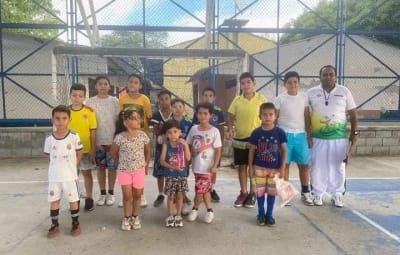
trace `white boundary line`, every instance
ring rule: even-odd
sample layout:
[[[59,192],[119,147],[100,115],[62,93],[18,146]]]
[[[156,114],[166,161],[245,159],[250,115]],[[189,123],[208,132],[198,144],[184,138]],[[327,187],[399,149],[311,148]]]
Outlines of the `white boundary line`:
[[[399,243],[400,243],[400,237],[399,237],[383,227],[358,211],[354,209],[350,208],[352,212],[371,225],[379,230],[393,239]]]

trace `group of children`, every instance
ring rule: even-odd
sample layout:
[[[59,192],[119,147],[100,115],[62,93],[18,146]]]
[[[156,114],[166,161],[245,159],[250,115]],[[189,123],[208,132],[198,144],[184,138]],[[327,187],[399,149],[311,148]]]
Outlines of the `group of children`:
[[[150,100],[140,92],[143,83],[140,76],[133,74],[128,79],[125,94],[120,96],[119,100],[109,95],[111,81],[105,76],[97,77],[95,81],[96,96],[89,98],[84,105],[86,97],[86,87],[81,84],[73,84],[70,89],[71,106],[59,105],[52,110],[53,132],[46,138],[44,152],[50,157],[48,198],[52,223],[48,233],[49,239],[57,236],[60,232],[58,220],[61,196],[66,197],[70,203],[72,222],[71,234],[75,236],[80,234],[79,216],[80,194],[78,180],[79,171],[83,174],[86,193],[84,209],[88,211],[94,210],[92,170],[97,166],[100,196],[96,203],[98,206],[107,205],[111,206],[115,203],[114,188],[116,179],[121,186],[123,198],[122,204],[124,215],[121,225],[121,230],[141,229],[139,214],[144,197],[143,190],[151,155],[151,148],[149,136],[149,123],[153,124],[156,143],[153,174],[157,179],[160,194],[154,203],[155,208],[163,203],[165,193],[168,197],[167,205],[168,211],[166,227],[183,227],[182,217],[184,201],[189,204],[191,200],[185,195],[188,190],[187,177],[189,173],[189,164],[192,164],[196,180],[194,206],[188,217],[193,222],[197,217],[197,211],[201,201],[205,202],[207,210],[205,221],[209,223],[213,220],[213,211],[211,205],[211,193],[218,196],[214,188],[216,169],[220,162],[222,146],[220,131],[210,124],[211,118],[219,125],[223,125],[222,111],[216,120],[213,113],[220,110],[206,101],[197,105],[196,115],[197,122],[192,122],[185,118],[185,102],[179,98],[171,100],[171,95],[167,90],[159,93],[159,111],[152,115]],[[216,94],[213,89],[206,89],[205,93],[212,101]]]
[[[158,194],[153,206],[159,207],[167,197],[168,216],[165,221],[166,227],[183,227],[183,203],[191,203],[186,194],[189,190],[187,180],[190,164],[194,174],[195,182],[195,196],[192,209],[187,217],[189,222],[197,219],[199,206],[203,201],[207,210],[204,221],[211,224],[214,217],[211,201],[219,202],[219,196],[215,190],[216,174],[221,159],[225,120],[221,109],[214,105],[215,91],[211,88],[206,88],[202,95],[202,102],[197,105],[192,122],[185,117],[185,102],[178,98],[172,99],[169,91],[161,91],[158,96],[159,110],[152,113],[149,99],[140,92],[142,85],[142,78],[135,74],[128,77],[125,95],[121,96],[119,100],[109,95],[110,81],[106,76],[97,77],[95,83],[97,95],[88,99],[85,105],[86,89],[84,85],[78,84],[72,85],[70,89],[71,106],[56,106],[51,113],[54,130],[46,139],[44,152],[50,156],[48,197],[52,224],[48,232],[49,239],[59,234],[58,216],[61,196],[64,195],[70,203],[72,222],[71,235],[80,235],[79,218],[79,190],[77,165],[83,174],[86,192],[85,211],[94,210],[92,170],[97,164],[100,195],[96,205],[111,205],[115,204],[114,189],[116,178],[121,186],[123,197],[122,204],[124,215],[121,225],[122,230],[141,229],[140,208],[144,198],[143,190],[151,156],[151,148],[149,136],[149,124],[154,126],[155,146],[153,176],[157,178]],[[308,151],[304,122],[304,112],[307,106],[302,94],[298,91],[299,79],[297,72],[289,72],[283,79],[288,92],[279,97],[277,103],[278,109],[271,103],[267,103],[265,97],[255,91],[255,79],[250,73],[243,73],[240,78],[242,94],[234,99],[228,111],[228,129],[225,137],[233,140],[235,164],[239,166],[239,179],[241,190],[234,207],[254,207],[256,200],[258,205],[258,224],[274,225],[273,208],[277,192],[273,178],[277,174],[286,179],[288,178],[288,166],[292,160],[299,164],[302,189],[302,201],[309,205],[313,203],[309,188]],[[250,178],[250,193],[247,192],[247,182]],[[267,209],[263,209],[267,194]]]

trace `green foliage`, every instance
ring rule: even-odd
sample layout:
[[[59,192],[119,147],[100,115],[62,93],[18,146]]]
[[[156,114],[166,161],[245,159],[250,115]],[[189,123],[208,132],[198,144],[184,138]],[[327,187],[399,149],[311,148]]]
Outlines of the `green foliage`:
[[[112,33],[101,36],[101,45],[104,47],[130,48],[139,48],[143,47],[143,32],[119,31],[113,31]],[[145,36],[146,40],[146,48],[158,48],[165,47],[166,44],[167,34],[166,32],[146,32]]]
[[[2,9],[2,23],[29,23],[52,24],[57,24],[61,22],[58,20],[41,7],[31,0],[0,0]],[[15,33],[28,35],[46,39],[54,37],[58,32],[58,30],[50,29],[8,29],[4,31]],[[59,12],[53,8],[51,0],[36,0],[38,3],[57,16]]]
[[[346,30],[354,29],[357,30],[398,30],[400,26],[400,0],[344,0],[345,4],[345,24]],[[320,17],[328,21],[330,25],[336,28],[337,24],[337,16],[338,0],[323,0],[314,8],[313,12],[306,10],[304,13],[284,26],[288,28],[304,28],[333,29],[328,25]],[[313,36],[312,34],[286,34],[282,36],[281,42],[284,43],[304,39]],[[381,36],[375,35],[374,38],[391,44],[396,46],[400,46],[399,36]]]

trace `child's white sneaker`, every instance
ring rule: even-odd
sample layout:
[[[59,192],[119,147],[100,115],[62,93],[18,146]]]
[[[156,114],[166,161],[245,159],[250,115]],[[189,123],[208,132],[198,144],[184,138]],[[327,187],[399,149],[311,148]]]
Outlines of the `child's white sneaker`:
[[[131,224],[132,228],[136,230],[141,228],[141,222],[139,216],[134,217],[133,215],[131,218]]]
[[[166,227],[174,227],[175,223],[175,219],[174,216],[171,215],[167,217],[166,220]]]
[[[145,195],[144,194],[142,195],[141,196],[140,206],[143,208],[146,208],[148,205]]]
[[[182,216],[178,215],[176,215],[174,221],[175,219],[175,225],[173,226],[178,227],[183,227],[183,221]]]
[[[106,198],[105,202],[107,206],[111,206],[114,205],[115,201],[115,197],[114,195],[110,195],[110,194],[106,196]]]
[[[126,217],[124,217],[122,221],[121,228],[122,230],[127,231],[131,230],[130,218]]]
[[[204,221],[207,223],[211,223],[213,221],[214,217],[214,213],[212,211],[208,211],[205,216]]]
[[[100,195],[97,201],[96,200],[96,205],[101,206],[103,206],[106,202],[106,195]]]
[[[192,209],[188,216],[188,221],[195,221],[197,219],[198,215],[198,210]]]

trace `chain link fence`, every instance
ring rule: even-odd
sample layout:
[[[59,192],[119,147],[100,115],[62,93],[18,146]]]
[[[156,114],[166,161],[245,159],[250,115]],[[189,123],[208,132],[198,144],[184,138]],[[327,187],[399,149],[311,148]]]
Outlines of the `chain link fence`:
[[[239,48],[249,53],[249,59],[240,70],[250,70],[256,77],[257,87],[270,101],[274,101],[277,95],[283,91],[282,78],[287,71],[294,70],[301,74],[301,91],[319,83],[318,69],[325,64],[339,65],[339,80],[352,91],[361,110],[385,113],[399,110],[399,47],[394,43],[398,37],[399,29],[391,23],[383,24],[381,12],[389,12],[397,2],[392,0],[368,0],[364,1],[344,0],[323,1],[315,0],[282,0],[278,1],[260,0],[214,0],[214,8],[208,10],[213,23],[209,23],[207,17],[207,1],[194,1],[172,0],[168,1],[118,0],[112,1],[93,1],[98,30],[100,46],[121,48],[198,49],[232,49]],[[57,71],[57,62],[53,54],[53,47],[67,45],[90,46],[87,27],[78,0],[70,1],[27,0],[19,1],[0,0],[2,17],[1,40],[2,77],[0,89],[1,119],[49,119],[52,106],[68,103],[68,84],[60,84],[60,77],[77,76],[79,81],[89,85],[89,80],[95,78],[94,74],[107,74],[114,78],[116,87],[123,87],[127,75],[131,72],[136,72],[170,90],[177,96],[184,98],[190,106],[196,104],[198,99],[198,88],[195,83],[189,81],[197,74],[202,73],[202,86],[236,86],[237,81],[232,81],[232,77],[224,73],[223,62],[215,60],[194,60],[178,63],[169,59],[154,62],[150,59],[123,59],[98,63],[94,60],[78,59],[78,68],[75,73],[65,66],[66,73]],[[90,11],[89,1],[82,1],[88,24],[92,25],[95,21]],[[130,68],[115,68],[120,65],[123,61]],[[210,36],[206,36],[205,29],[210,24]],[[92,68],[100,68],[91,74],[85,72]],[[363,4],[370,9],[356,11]],[[95,34],[96,30],[90,29],[89,34]]]

